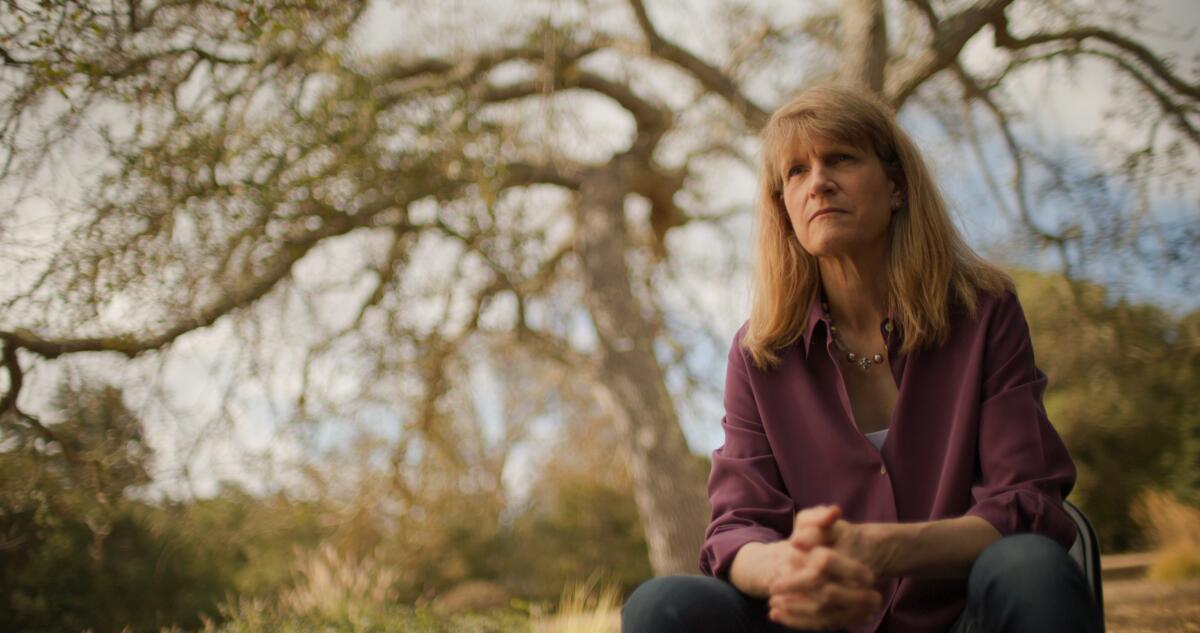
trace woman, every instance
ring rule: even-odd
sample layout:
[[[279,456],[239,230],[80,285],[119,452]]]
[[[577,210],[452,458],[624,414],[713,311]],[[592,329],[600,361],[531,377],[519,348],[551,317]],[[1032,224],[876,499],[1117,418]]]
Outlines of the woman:
[[[700,560],[704,576],[657,578],[639,587],[623,609],[623,631],[765,631],[846,629],[858,632],[1101,631],[1102,619],[1081,572],[1067,554],[1076,532],[1061,503],[1075,483],[1075,466],[1041,406],[1047,378],[1036,367],[1027,324],[1009,277],[974,254],[960,237],[917,149],[882,102],[859,92],[827,85],[805,91],[775,113],[763,131],[755,292],[750,319],[735,335],[727,366],[723,446],[714,451],[709,490],[712,514]]]

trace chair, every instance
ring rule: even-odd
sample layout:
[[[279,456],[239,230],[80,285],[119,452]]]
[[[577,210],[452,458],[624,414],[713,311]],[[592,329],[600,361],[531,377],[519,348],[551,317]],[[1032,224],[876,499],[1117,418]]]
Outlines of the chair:
[[[1100,545],[1092,524],[1083,512],[1069,501],[1063,500],[1064,509],[1077,526],[1077,538],[1069,550],[1070,555],[1082,569],[1095,598],[1103,614],[1103,596],[1100,557]]]

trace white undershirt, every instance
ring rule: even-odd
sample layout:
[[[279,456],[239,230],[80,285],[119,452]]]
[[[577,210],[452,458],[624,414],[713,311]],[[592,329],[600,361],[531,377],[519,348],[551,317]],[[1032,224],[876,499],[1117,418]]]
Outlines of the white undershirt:
[[[879,431],[865,434],[865,437],[874,445],[877,450],[881,450],[889,429],[884,429]]]

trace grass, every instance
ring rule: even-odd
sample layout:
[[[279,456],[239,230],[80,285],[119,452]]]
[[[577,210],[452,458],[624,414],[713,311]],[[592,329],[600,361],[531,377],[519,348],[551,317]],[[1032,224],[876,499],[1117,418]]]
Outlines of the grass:
[[[585,582],[569,586],[563,592],[557,612],[551,616],[534,615],[531,622],[534,633],[617,633],[619,629],[619,611],[622,599],[619,589],[615,585],[602,583],[595,577]]]
[[[595,578],[565,587],[555,611],[514,601],[512,608],[485,613],[439,614],[427,609],[397,605],[388,589],[396,575],[385,565],[372,557],[356,560],[340,557],[332,548],[324,547],[302,559],[296,569],[296,585],[273,601],[234,600],[222,612],[224,623],[207,623],[205,633],[620,633],[619,613],[622,597],[618,587]],[[1200,511],[1165,493],[1150,491],[1139,497],[1133,513],[1153,539],[1159,552],[1145,577],[1106,583],[1106,619],[1111,633],[1200,633]]]
[[[1150,490],[1141,494],[1135,503],[1133,510],[1134,517],[1144,528],[1156,545],[1158,556],[1147,572],[1148,579],[1164,582],[1176,582],[1188,579],[1200,578],[1200,509],[1183,503],[1170,493]]]
[[[540,606],[514,601],[511,608],[482,613],[442,614],[427,608],[417,608],[396,604],[389,588],[396,575],[376,558],[353,559],[341,556],[332,547],[323,547],[300,560],[296,569],[294,586],[272,601],[233,599],[221,610],[222,623],[206,622],[205,633],[577,633],[619,633],[618,615],[622,597],[619,588],[596,577],[565,587],[556,611],[544,611]]]
[[[542,614],[514,610],[449,616],[435,614],[429,611],[396,606],[378,606],[354,615],[333,616],[316,614],[300,615],[284,613],[275,605],[245,600],[229,607],[224,615],[229,620],[222,624],[208,624],[206,633],[547,633],[619,633],[619,595],[610,588],[585,583],[564,591],[562,606],[555,612]],[[1105,610],[1109,633],[1200,633],[1200,580],[1194,579],[1171,583],[1165,583],[1143,578],[1106,582]]]

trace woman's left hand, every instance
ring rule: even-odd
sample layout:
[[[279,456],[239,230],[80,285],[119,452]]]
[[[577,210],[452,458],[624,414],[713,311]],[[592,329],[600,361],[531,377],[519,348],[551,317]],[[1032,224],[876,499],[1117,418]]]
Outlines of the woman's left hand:
[[[877,575],[885,575],[890,557],[887,544],[886,532],[889,526],[883,523],[855,524],[839,518],[835,521],[821,521],[805,522],[802,513],[797,516],[797,521],[789,540],[794,546],[804,551],[808,551],[818,546],[829,547],[861,562]]]

